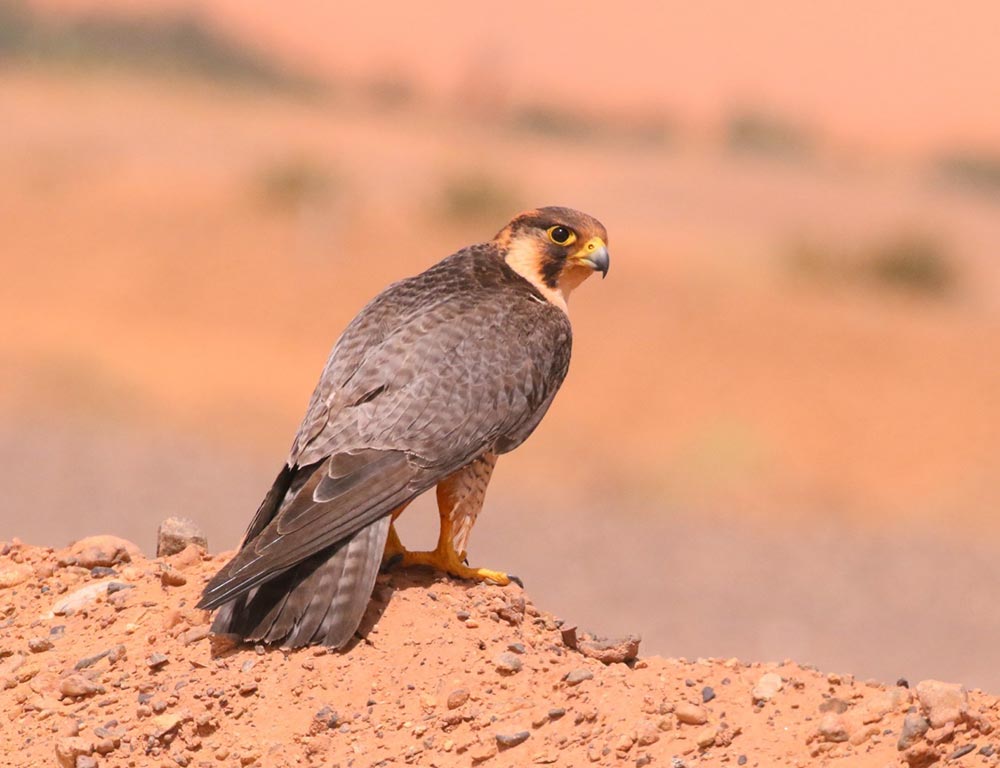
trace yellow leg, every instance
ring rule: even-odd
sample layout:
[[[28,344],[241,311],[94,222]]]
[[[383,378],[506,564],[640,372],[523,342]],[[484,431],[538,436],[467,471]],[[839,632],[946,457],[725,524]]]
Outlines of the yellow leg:
[[[446,573],[457,578],[479,581],[487,581],[502,586],[508,585],[512,579],[505,573],[485,568],[470,568],[463,563],[464,555],[455,551],[450,523],[446,517],[442,517],[438,543],[434,551],[422,551],[412,552],[405,549],[392,529],[386,551],[389,552],[389,545],[394,539],[401,551],[394,551],[393,556],[401,556],[400,565],[405,566],[427,566]]]
[[[400,556],[404,556],[407,552],[401,541],[395,528],[394,524],[391,523],[386,543],[383,558],[383,564],[387,564],[392,559]]]
[[[393,524],[389,531],[383,561],[384,565],[421,566],[434,568],[457,578],[479,581],[485,581],[505,586],[513,580],[520,583],[518,579],[503,572],[482,568],[471,568],[464,564],[465,554],[457,552],[454,547],[455,535],[452,522],[458,511],[458,518],[468,522],[468,512],[459,505],[474,505],[472,520],[478,512],[493,465],[496,457],[488,457],[476,461],[440,482],[437,487],[437,497],[440,520],[440,532],[436,548],[432,551],[410,552],[403,546]],[[394,522],[406,505],[393,512],[392,518]]]

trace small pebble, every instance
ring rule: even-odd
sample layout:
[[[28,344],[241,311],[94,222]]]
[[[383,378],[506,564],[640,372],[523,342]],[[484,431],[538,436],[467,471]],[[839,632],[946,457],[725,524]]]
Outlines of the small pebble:
[[[473,744],[468,753],[474,765],[480,762],[488,760],[496,754],[498,749],[496,739],[488,742],[481,742]]]
[[[821,741],[835,743],[846,742],[850,737],[849,727],[847,722],[839,715],[833,712],[826,713],[820,723],[818,730],[818,735]]]
[[[993,755],[995,751],[995,749],[992,744],[988,744],[979,749],[979,754],[980,754],[986,757],[989,757]]]
[[[773,672],[768,672],[761,676],[752,690],[752,699],[754,703],[759,703],[766,702],[773,698],[777,693],[783,689],[784,683],[780,675]]]
[[[203,625],[192,627],[182,632],[179,638],[183,645],[188,645],[204,639],[210,635],[210,625]]]
[[[109,737],[104,737],[95,743],[95,751],[102,755],[106,755],[114,751],[116,747],[113,739]],[[97,730],[95,729],[95,734]]]
[[[314,719],[318,721],[330,729],[336,728],[340,719],[338,713],[329,706],[324,706],[314,715]]]
[[[500,749],[506,749],[514,747],[526,741],[530,736],[530,731],[522,731],[510,734],[497,733],[495,737],[497,744]]]
[[[449,694],[446,703],[448,709],[455,709],[464,705],[468,700],[470,696],[469,692],[464,689],[456,689]]]
[[[193,544],[204,549],[208,548],[207,538],[195,523],[187,518],[171,517],[161,521],[157,531],[157,557],[166,557],[180,553]]]
[[[703,703],[707,703],[713,700],[716,696],[713,687],[707,686],[702,689],[702,699]]]
[[[918,742],[929,729],[930,725],[927,719],[918,713],[912,712],[905,716],[900,736],[898,740],[897,747],[899,751],[903,751],[909,748]]]
[[[932,729],[942,728],[950,723],[957,724],[963,720],[968,709],[968,694],[965,688],[959,684],[954,684],[933,680],[925,680],[918,683],[916,691],[922,709],[925,713]]]
[[[48,638],[35,637],[30,639],[28,643],[29,650],[33,653],[39,653],[51,650],[54,646],[53,642]]]
[[[639,745],[643,747],[649,746],[659,741],[660,737],[659,729],[655,723],[649,720],[642,720],[637,726],[635,732],[636,740]]]
[[[738,758],[737,763],[740,767],[746,764],[748,759],[746,755],[741,755]]]
[[[514,653],[505,652],[498,655],[494,660],[495,668],[502,674],[514,674],[520,671],[523,665],[520,659]]]
[[[167,734],[176,731],[180,726],[185,718],[178,714],[161,714],[152,718],[151,725],[154,728],[157,738],[161,738]]]
[[[695,740],[699,748],[706,749],[714,745],[716,740],[717,732],[716,728],[709,725],[697,732]]]
[[[571,686],[575,686],[585,681],[593,678],[593,673],[586,669],[575,669],[566,674],[564,679],[567,684]]]
[[[78,674],[74,674],[65,678],[60,682],[59,691],[62,696],[73,698],[84,697],[105,692],[105,688]]]
[[[162,585],[166,587],[171,587],[182,586],[187,583],[187,579],[185,575],[171,568],[167,568],[162,571],[160,575]]]
[[[25,565],[18,564],[0,568],[0,589],[5,589],[19,585],[33,576],[33,570]]]
[[[948,756],[947,760],[955,760],[975,750],[977,745],[973,743],[960,747],[954,751]]]
[[[674,713],[680,723],[691,725],[704,725],[707,721],[707,714],[702,707],[686,702],[680,702],[675,708]]]
[[[625,734],[621,734],[618,739],[615,745],[615,750],[619,753],[619,757],[623,757],[628,751],[630,751],[634,743],[634,740],[631,735]]]
[[[522,643],[518,642],[508,644],[508,650],[514,653],[519,654],[525,654],[525,647]]]
[[[86,668],[95,664],[104,658],[110,655],[112,649],[107,649],[99,653],[88,657],[86,657],[81,659],[76,662],[75,667],[76,670],[80,670]]]
[[[169,662],[169,660],[167,656],[161,653],[153,653],[146,659],[146,663],[149,668],[153,670],[156,670],[161,668]]]

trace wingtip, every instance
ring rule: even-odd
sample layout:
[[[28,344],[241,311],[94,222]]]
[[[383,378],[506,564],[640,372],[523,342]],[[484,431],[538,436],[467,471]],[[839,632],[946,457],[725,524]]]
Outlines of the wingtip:
[[[248,590],[249,588],[244,589],[242,585],[234,584],[232,579],[228,579],[214,586],[210,581],[203,592],[201,597],[195,607],[204,610],[213,610],[235,599]]]
[[[203,595],[196,604],[195,607],[196,609],[207,610],[213,610],[218,606],[209,599],[207,595]]]

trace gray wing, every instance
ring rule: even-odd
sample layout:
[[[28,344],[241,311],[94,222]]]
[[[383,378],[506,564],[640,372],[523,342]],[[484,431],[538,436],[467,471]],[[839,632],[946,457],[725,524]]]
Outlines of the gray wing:
[[[281,642],[293,648],[319,642],[339,649],[350,641],[365,612],[379,567],[390,522],[390,517],[382,517],[330,551],[322,551],[283,573],[221,606],[213,622],[212,632],[235,634],[248,641]]]
[[[333,350],[292,448],[285,473],[278,477],[288,488],[272,492],[282,500],[257,512],[242,550],[207,586],[200,605],[209,609],[230,601],[321,552],[340,545],[487,450],[507,451],[524,440],[543,415],[567,371],[571,339],[565,314],[526,292],[462,284],[462,275],[448,270],[448,259],[422,275],[388,288],[357,316]]]

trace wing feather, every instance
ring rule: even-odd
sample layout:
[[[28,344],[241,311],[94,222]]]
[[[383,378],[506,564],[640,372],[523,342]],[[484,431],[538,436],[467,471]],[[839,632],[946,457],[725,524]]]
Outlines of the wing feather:
[[[351,617],[364,608],[381,556],[383,522],[391,512],[487,451],[503,454],[520,444],[539,423],[567,372],[572,335],[564,312],[535,298],[528,283],[511,272],[488,244],[460,252],[418,276],[391,286],[359,312],[333,349],[292,446],[289,458],[251,523],[241,550],[208,584],[199,605],[208,609],[227,604],[216,623],[268,640],[341,637]],[[337,603],[307,600],[308,589]]]
[[[426,471],[409,463],[404,454],[396,452],[366,451],[362,462],[359,456],[352,456],[341,462],[329,460],[315,470],[299,491],[275,516],[207,585],[199,606],[210,609],[231,600],[316,554],[349,537],[432,485],[434,481]],[[327,470],[332,466],[341,477],[331,477]]]

